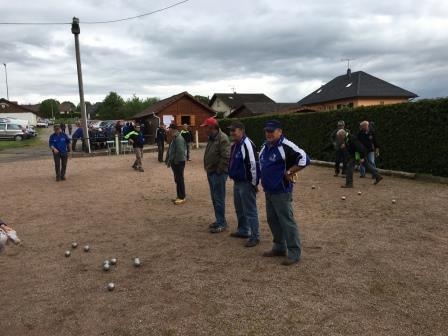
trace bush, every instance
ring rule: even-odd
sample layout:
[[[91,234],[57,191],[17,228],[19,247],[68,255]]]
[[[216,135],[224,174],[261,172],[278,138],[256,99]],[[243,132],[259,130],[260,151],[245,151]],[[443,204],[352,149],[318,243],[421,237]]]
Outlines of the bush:
[[[284,134],[307,152],[312,159],[334,161],[334,152],[331,142],[330,137],[336,126],[338,120],[344,120],[348,129],[357,134],[359,127],[359,122],[363,120],[373,121],[379,144],[381,148],[381,154],[378,160],[378,166],[385,169],[400,170],[409,172],[429,174],[448,177],[448,98],[430,100],[423,100],[418,102],[390,105],[363,107],[323,112],[304,113],[255,117],[239,119],[245,124],[247,135],[260,147],[264,141],[263,126],[266,120],[277,119],[282,123]],[[224,119],[220,121],[222,129],[226,128],[233,119]]]

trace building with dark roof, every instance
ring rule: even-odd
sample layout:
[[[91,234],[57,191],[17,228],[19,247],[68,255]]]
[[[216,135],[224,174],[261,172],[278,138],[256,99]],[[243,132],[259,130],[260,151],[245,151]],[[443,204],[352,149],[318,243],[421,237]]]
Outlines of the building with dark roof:
[[[243,105],[249,103],[275,103],[273,100],[264,94],[258,93],[257,94],[239,93],[233,92],[235,93],[215,93],[212,97],[210,101],[209,105],[214,111],[223,113],[225,117],[229,116],[232,112],[239,108]]]
[[[318,111],[333,110],[345,107],[354,107],[376,105],[396,104],[406,102],[414,98],[418,97],[415,93],[408,91],[362,71],[352,72],[349,68],[346,74],[335,78],[298,102],[300,106],[309,108]]]
[[[154,141],[156,130],[160,123],[164,123],[167,127],[171,122],[179,126],[185,124],[189,125],[190,130],[194,134],[196,130],[198,133],[199,141],[203,142],[207,140],[207,136],[203,127],[199,127],[203,121],[207,118],[215,116],[215,112],[209,107],[196,99],[186,91],[159,101],[131,118],[147,125],[148,131],[147,135],[151,142]]]
[[[264,103],[246,103],[237,108],[231,113],[228,116],[228,118],[239,118],[256,116],[272,114],[280,114],[296,112],[301,107],[296,103],[283,103],[268,102]]]

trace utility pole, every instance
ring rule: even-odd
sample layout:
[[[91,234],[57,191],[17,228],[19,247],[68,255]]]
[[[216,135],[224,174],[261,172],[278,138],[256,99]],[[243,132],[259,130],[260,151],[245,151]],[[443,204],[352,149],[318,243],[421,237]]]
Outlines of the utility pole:
[[[77,68],[78,80],[80,100],[81,113],[81,117],[83,132],[84,139],[86,148],[88,153],[91,153],[89,136],[87,122],[86,108],[84,98],[84,94],[83,85],[81,64],[79,42],[79,36],[80,32],[79,19],[75,17],[73,17],[72,25],[71,30],[74,35],[75,41],[75,45]]]
[[[6,63],[3,63],[5,70],[6,87],[7,95],[7,99],[9,102],[9,95],[8,80],[7,71],[7,67]]]

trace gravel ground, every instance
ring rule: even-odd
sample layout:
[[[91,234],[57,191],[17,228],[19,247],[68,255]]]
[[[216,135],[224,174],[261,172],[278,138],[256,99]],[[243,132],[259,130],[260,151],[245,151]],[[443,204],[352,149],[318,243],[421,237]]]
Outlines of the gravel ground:
[[[171,171],[157,161],[155,153],[145,153],[144,161],[145,173],[131,170],[132,156],[77,158],[70,160],[66,182],[54,182],[52,158],[2,163],[0,167],[2,205],[0,216],[17,230],[24,244],[9,247],[0,257],[0,335],[332,335],[445,335],[448,327],[448,233],[447,222],[448,186],[404,179],[386,178],[376,187],[368,179],[355,179],[354,190],[339,189],[342,179],[333,177],[331,168],[310,167],[302,172],[294,192],[296,218],[300,224],[303,246],[303,260],[292,267],[280,266],[280,260],[262,258],[260,253],[271,248],[271,238],[266,221],[263,192],[258,195],[263,242],[251,250],[243,247],[244,241],[229,237],[229,232],[210,235],[206,229],[213,219],[208,187],[202,167],[202,151],[195,151],[186,169],[187,203],[176,207],[169,200],[176,195]],[[227,215],[231,229],[236,227],[232,195],[232,182],[228,182]],[[106,274],[101,268],[103,259],[118,257],[118,265]],[[80,244],[68,259],[63,256],[73,240]],[[135,269],[131,261],[138,256],[143,266]],[[116,290],[108,293],[106,286],[108,282],[116,283]],[[81,248],[89,243],[92,251],[85,253]]]

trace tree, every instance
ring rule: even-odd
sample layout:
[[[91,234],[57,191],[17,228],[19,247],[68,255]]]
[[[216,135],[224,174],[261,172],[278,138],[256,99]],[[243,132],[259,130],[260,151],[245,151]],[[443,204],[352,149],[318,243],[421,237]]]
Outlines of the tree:
[[[59,105],[60,105],[59,101],[58,101],[54,99],[45,99],[47,100],[42,101],[39,108],[39,113],[42,117],[47,118],[53,118],[59,117]]]
[[[210,101],[209,97],[199,95],[195,95],[194,98],[199,101],[205,105],[209,106],[209,101]]]
[[[122,97],[115,92],[110,92],[105,98],[102,103],[98,111],[98,116],[102,119],[109,119],[113,120],[120,119],[125,119],[125,103]]]

